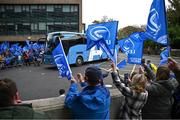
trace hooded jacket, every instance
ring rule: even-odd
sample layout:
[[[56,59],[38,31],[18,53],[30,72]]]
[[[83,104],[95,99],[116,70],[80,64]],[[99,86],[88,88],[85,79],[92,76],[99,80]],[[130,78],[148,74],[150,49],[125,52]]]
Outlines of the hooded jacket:
[[[103,86],[99,85],[95,86],[88,86],[84,88],[81,92],[78,92],[77,85],[76,83],[72,83],[71,85],[68,93],[65,100],[65,105],[72,110],[72,111],[74,118],[79,119],[109,119],[109,115],[110,99],[110,94],[108,90]]]
[[[47,119],[48,117],[43,113],[39,112],[35,112],[32,107],[32,106],[28,104],[29,105],[25,104],[21,104],[23,105],[15,105],[7,107],[0,107],[0,119]]]
[[[148,70],[146,70],[149,75],[151,75],[151,78],[153,78],[153,81],[148,85],[146,89],[148,92],[148,98],[147,102],[143,108],[142,111],[142,118],[145,119],[170,119],[171,117],[171,113],[173,102],[173,93],[175,89],[176,89],[180,82],[179,77],[179,72],[175,72],[175,73],[177,80],[173,78],[169,78],[168,80],[156,80],[155,75],[151,74],[149,68],[147,67]]]

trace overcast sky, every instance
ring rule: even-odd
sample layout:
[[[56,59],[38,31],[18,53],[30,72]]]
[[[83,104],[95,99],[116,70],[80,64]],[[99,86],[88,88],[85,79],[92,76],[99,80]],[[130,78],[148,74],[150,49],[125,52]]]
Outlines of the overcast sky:
[[[82,0],[83,4],[83,23],[86,23],[86,25],[90,24],[95,20],[100,20],[103,16],[107,16],[114,19],[115,20],[119,21],[119,28],[122,28],[129,25],[142,25],[147,23],[147,19],[149,12],[150,7],[153,0]],[[167,4],[167,0],[166,1],[166,6]]]

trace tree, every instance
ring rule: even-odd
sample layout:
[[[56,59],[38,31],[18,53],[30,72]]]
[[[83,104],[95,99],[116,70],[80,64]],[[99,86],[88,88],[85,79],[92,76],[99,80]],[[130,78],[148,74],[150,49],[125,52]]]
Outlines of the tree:
[[[174,25],[179,25],[180,27],[180,0],[168,0],[170,4],[170,6],[168,8],[167,13],[168,21],[168,25],[171,25],[169,26]]]
[[[170,41],[171,47],[174,48],[180,48],[179,43],[180,45],[180,33],[179,35],[180,31],[180,0],[168,0],[170,4],[168,7],[167,12],[168,26],[168,30]]]
[[[109,18],[108,16],[104,16],[100,19],[102,20],[94,20],[93,23],[97,23],[108,22],[113,21],[113,18]]]
[[[126,38],[127,37],[134,32],[138,32],[145,31],[143,29],[137,26],[129,26],[125,27],[119,30],[118,33],[118,39]]]

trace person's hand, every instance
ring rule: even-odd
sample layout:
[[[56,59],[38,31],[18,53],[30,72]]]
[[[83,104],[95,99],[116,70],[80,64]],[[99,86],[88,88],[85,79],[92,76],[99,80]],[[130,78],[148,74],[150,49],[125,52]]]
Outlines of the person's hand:
[[[113,72],[116,72],[116,66],[114,62],[112,62],[111,67]]]
[[[83,75],[80,73],[78,73],[77,76],[77,78],[80,83],[85,82]]]
[[[178,63],[172,58],[170,57],[168,57],[168,66],[170,70],[174,71],[179,69]]]
[[[72,83],[77,83],[76,79],[72,76],[70,81],[72,85]]]
[[[141,65],[144,65],[145,64],[145,60],[144,57],[141,61]]]
[[[144,72],[144,70],[142,66],[140,66],[139,69],[139,74],[143,74]]]

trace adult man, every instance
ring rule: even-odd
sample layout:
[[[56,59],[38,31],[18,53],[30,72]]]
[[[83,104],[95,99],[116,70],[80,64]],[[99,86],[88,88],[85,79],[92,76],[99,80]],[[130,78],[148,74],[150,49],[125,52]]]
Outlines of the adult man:
[[[65,104],[67,107],[71,109],[75,119],[109,119],[109,115],[110,99],[110,95],[109,91],[105,88],[102,81],[103,79],[103,75],[101,71],[98,67],[92,66],[94,67],[88,67],[85,72],[85,80],[84,77],[80,74],[78,74],[78,78],[82,83],[83,79],[87,82],[87,86],[85,86],[81,92],[78,91],[77,84],[76,80],[74,79],[71,80],[71,85],[68,93],[66,97]]]
[[[44,115],[46,114],[36,112],[33,110],[31,105],[23,104],[19,104],[19,96],[17,90],[17,88],[16,83],[9,79],[1,79],[0,82],[0,119],[46,119],[48,118]]]

